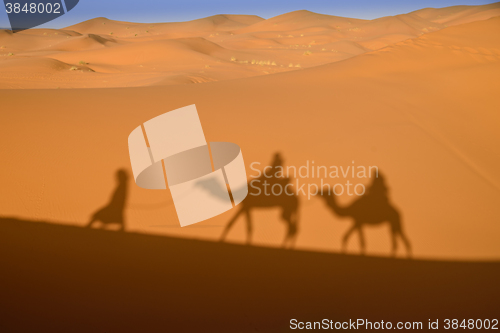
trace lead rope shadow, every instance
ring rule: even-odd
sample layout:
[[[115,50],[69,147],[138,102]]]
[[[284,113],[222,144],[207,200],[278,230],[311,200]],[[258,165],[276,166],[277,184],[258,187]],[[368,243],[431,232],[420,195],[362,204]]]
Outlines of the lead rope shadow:
[[[90,228],[97,222],[101,222],[101,229],[104,229],[108,225],[118,225],[121,231],[125,230],[124,212],[127,200],[128,174],[123,168],[116,171],[116,177],[117,185],[112,195],[108,204],[98,210],[92,215],[87,227]]]

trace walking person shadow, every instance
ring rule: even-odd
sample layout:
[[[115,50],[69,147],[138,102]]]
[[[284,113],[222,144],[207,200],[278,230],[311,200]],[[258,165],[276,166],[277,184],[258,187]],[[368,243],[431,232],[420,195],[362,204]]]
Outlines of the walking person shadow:
[[[117,185],[108,204],[94,213],[91,217],[90,221],[87,225],[88,228],[92,227],[94,223],[101,222],[101,228],[104,229],[106,225],[118,225],[120,231],[125,231],[124,211],[127,197],[128,175],[124,169],[118,169],[116,175]]]

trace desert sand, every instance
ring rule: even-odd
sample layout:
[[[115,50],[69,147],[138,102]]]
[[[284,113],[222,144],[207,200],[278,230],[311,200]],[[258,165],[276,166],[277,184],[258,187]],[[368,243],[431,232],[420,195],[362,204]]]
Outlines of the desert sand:
[[[0,80],[2,85],[43,85],[48,88],[55,83],[40,73],[31,79],[28,68],[41,68],[55,80],[68,75],[81,75],[81,79],[67,81],[68,85],[93,85],[91,89],[5,89],[0,92],[4,111],[2,138],[2,181],[0,208],[2,215],[85,226],[93,212],[106,203],[115,186],[114,174],[120,167],[130,171],[127,148],[128,133],[139,124],[166,111],[196,103],[208,141],[230,141],[241,145],[249,177],[256,174],[249,166],[258,161],[261,169],[269,164],[275,151],[282,154],[285,166],[303,166],[306,162],[329,166],[376,165],[385,177],[393,205],[402,213],[404,226],[416,257],[458,259],[499,259],[500,251],[498,218],[500,187],[498,147],[499,103],[497,96],[500,53],[500,16],[466,23],[468,15],[484,18],[496,12],[497,4],[479,7],[424,10],[401,16],[408,18],[421,14],[429,19],[462,23],[401,41],[339,61],[332,55],[328,64],[292,70],[282,73],[244,77],[250,68],[268,68],[225,61],[225,68],[214,69],[214,75],[243,77],[204,84],[178,84],[106,89],[91,75],[102,75],[111,84],[123,83],[136,73],[112,73],[109,61],[122,68],[149,61],[165,68],[165,74],[181,60],[188,71],[198,59],[216,59],[207,54],[235,54],[204,37],[177,38],[184,34],[201,34],[200,29],[223,32],[234,28],[234,36],[263,34],[262,30],[276,29],[281,23],[288,32],[293,28],[311,30],[315,22],[321,26],[333,21],[347,24],[349,20],[304,12],[297,12],[266,20],[251,16],[207,19],[184,23],[160,25],[162,31],[177,31],[173,40],[159,34],[139,42],[127,41],[128,35],[116,40],[103,34],[103,19],[88,21],[61,31],[28,31],[13,35],[3,32],[2,40],[12,40],[18,51],[21,45],[40,48],[43,38],[49,38],[55,50],[56,40],[72,51],[29,51],[39,56],[17,56],[2,60],[2,75],[19,75],[17,64],[26,70],[22,78]],[[167,191],[147,191],[139,188],[131,181],[126,212],[127,230],[217,241],[234,210],[189,228],[179,228],[175,211]],[[299,230],[296,248],[339,252],[341,238],[351,223],[332,214],[320,199],[300,196]],[[256,210],[254,214],[254,244],[279,247],[286,231],[278,209]],[[387,226],[366,229],[368,254],[387,255],[390,249],[390,234]],[[242,218],[229,233],[227,242],[245,242],[246,224]],[[70,60],[86,59],[97,72],[69,71]],[[126,32],[127,23],[107,22],[118,34]],[[350,241],[348,251],[357,254],[359,247],[355,235]],[[384,32],[375,20],[362,26]],[[297,53],[286,49],[270,52],[278,56]],[[409,25],[401,23],[400,28],[387,25],[392,34]],[[346,205],[355,198],[344,195],[339,200]],[[307,179],[300,182],[319,184],[320,179]],[[354,27],[363,23],[352,20]],[[86,45],[86,51],[75,50]],[[366,185],[370,179],[360,179]]]
[[[379,320],[424,320],[435,317],[483,318],[494,316],[499,293],[500,217],[500,113],[500,4],[427,9],[368,21],[299,11],[267,19],[249,15],[220,15],[188,22],[144,24],[98,18],[58,30],[34,29],[14,34],[0,30],[0,99],[2,114],[0,184],[0,240],[3,285],[8,285],[8,328],[31,330],[116,331],[159,330],[172,324],[176,331],[278,332],[288,330],[288,317],[296,314],[304,320],[367,317]],[[244,245],[247,235],[244,218],[240,218],[223,242],[217,242],[236,209],[200,223],[181,229],[168,191],[145,190],[135,186],[131,174],[126,137],[140,124],[162,113],[196,103],[207,141],[229,141],[240,145],[249,178],[255,174],[250,165],[258,161],[260,170],[271,164],[275,152],[281,153],[284,165],[300,167],[308,162],[326,166],[377,166],[385,179],[391,204],[401,213],[404,230],[411,244],[414,260],[406,260],[402,243],[395,259],[386,258],[392,252],[389,226],[366,228],[367,257],[360,257],[357,234],[350,239],[346,255],[340,254],[342,237],[352,224],[350,219],[335,216],[319,198],[300,195],[297,240],[293,250],[280,249],[286,230],[279,208],[252,210],[253,230],[252,246]],[[129,173],[124,232],[86,227],[93,213],[108,202],[116,186],[115,173],[122,168]],[[348,205],[356,198],[343,194],[339,204]],[[320,184],[319,178],[306,178],[301,183]],[[347,179],[368,184],[370,179]],[[197,304],[187,296],[198,295]],[[330,183],[346,180],[325,179]]]
[[[444,318],[496,318],[498,312],[495,305],[500,295],[497,285],[500,274],[498,263],[472,262],[450,262],[380,258],[254,247],[160,236],[85,229],[48,223],[2,218],[0,222],[0,260],[4,272],[0,277],[0,281],[7,286],[3,292],[3,301],[9,305],[3,308],[1,326],[4,331],[71,332],[103,331],[108,332],[257,332],[274,333],[289,332],[290,319],[295,318],[300,321],[320,321],[327,319],[338,322],[362,320],[391,322],[395,327],[398,322],[422,322],[425,330],[429,320],[438,321],[443,332]]]

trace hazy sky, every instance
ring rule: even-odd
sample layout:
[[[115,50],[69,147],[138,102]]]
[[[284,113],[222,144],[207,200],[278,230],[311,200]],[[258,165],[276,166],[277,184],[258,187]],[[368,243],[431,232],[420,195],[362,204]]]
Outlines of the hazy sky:
[[[183,21],[219,14],[252,14],[267,18],[295,10],[305,9],[320,13],[340,16],[369,19],[385,16],[400,14],[427,7],[445,7],[455,5],[476,5],[492,3],[492,1],[469,0],[465,1],[459,0],[416,0],[412,1],[398,0],[265,0],[181,0],[174,1],[162,0],[80,0],[79,4],[70,12],[44,25],[43,27],[61,28],[70,25],[89,19],[97,17],[105,17],[115,20],[137,22],[160,22]],[[0,27],[9,27],[8,20],[4,7],[0,5]]]

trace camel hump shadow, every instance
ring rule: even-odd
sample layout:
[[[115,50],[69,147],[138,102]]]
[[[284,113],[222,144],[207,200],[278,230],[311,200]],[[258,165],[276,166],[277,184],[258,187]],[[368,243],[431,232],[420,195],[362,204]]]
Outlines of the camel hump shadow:
[[[351,204],[342,206],[337,203],[336,193],[327,185],[319,194],[334,215],[344,218],[351,218],[353,224],[344,235],[342,239],[342,252],[345,252],[349,238],[356,231],[359,236],[361,254],[365,254],[366,249],[363,228],[369,225],[379,225],[388,224],[390,227],[392,246],[392,255],[395,256],[398,248],[398,239],[401,239],[406,248],[408,257],[411,257],[411,244],[403,229],[401,214],[397,208],[390,202],[389,195],[389,189],[386,184],[385,176],[379,172],[374,172],[372,178],[372,182],[367,189],[365,194],[354,200]]]
[[[107,205],[99,209],[93,213],[87,227],[90,228],[97,222],[101,222],[101,229],[108,225],[118,225],[120,231],[125,231],[125,226],[124,211],[126,206],[128,183],[128,174],[123,168],[116,171],[116,179],[117,185]]]

